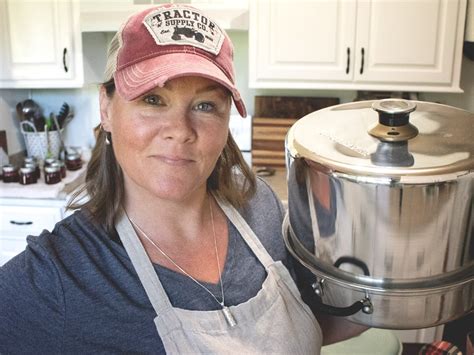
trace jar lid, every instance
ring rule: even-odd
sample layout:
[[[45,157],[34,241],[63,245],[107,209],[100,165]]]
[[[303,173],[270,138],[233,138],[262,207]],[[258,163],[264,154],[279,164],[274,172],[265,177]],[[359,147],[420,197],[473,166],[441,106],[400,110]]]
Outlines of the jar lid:
[[[66,159],[72,161],[70,160],[75,160],[80,159],[80,154],[76,153],[70,153],[72,154],[67,154]]]
[[[23,174],[28,174],[33,173],[35,172],[35,168],[31,167],[27,166],[29,167],[24,167],[20,168],[20,172]]]
[[[46,173],[55,173],[60,172],[60,168],[59,165],[55,164],[54,165],[46,166],[44,169]]]
[[[464,110],[444,105],[425,102],[394,99],[377,101],[363,101],[333,106],[312,113],[298,120],[291,128],[287,137],[287,148],[292,157],[301,157],[320,164],[332,171],[358,176],[375,176],[407,181],[412,177],[414,182],[422,182],[448,180],[474,170],[474,114]]]
[[[17,170],[13,165],[9,164],[6,164],[2,166],[2,171],[5,172],[13,172]]]
[[[37,165],[35,163],[25,162],[23,166],[25,168],[29,168],[36,169],[37,167]]]
[[[26,163],[30,163],[37,164],[37,161],[35,157],[27,156],[29,157],[25,157],[24,160],[25,165]]]

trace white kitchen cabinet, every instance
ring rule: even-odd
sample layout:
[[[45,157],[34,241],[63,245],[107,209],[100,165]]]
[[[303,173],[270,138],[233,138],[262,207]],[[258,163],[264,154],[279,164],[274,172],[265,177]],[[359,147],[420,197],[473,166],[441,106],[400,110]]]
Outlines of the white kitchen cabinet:
[[[24,250],[27,244],[26,239],[28,235],[39,235],[45,229],[51,231],[56,223],[64,217],[65,209],[65,200],[33,199],[0,199],[0,266],[19,253]]]
[[[425,91],[460,92],[459,84],[462,54],[462,43],[466,5],[466,0],[297,0],[258,0],[250,3],[249,45],[249,64],[250,86],[256,88],[348,89],[355,90]]]
[[[104,0],[100,1],[92,0],[81,0],[80,6],[81,18],[81,28],[83,32],[99,32],[110,31],[114,32],[118,30],[120,26],[131,14],[149,7],[160,5],[166,1],[156,0]],[[224,29],[248,30],[248,0],[189,0],[184,2],[201,10],[216,21],[219,26]],[[183,1],[168,0],[168,2],[182,3]]]
[[[79,16],[79,0],[0,0],[0,88],[33,88],[80,87],[83,83],[83,72],[82,49]]]

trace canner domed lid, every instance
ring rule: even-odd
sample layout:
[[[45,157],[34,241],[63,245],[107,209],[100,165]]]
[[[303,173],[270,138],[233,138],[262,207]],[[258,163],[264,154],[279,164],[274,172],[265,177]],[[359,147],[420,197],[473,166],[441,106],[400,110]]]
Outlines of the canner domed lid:
[[[291,156],[304,158],[322,165],[330,171],[358,176],[383,177],[420,183],[451,180],[474,171],[474,113],[444,105],[426,102],[395,99],[386,99],[377,101],[361,101],[329,107],[304,116],[293,125],[287,136],[287,148]]]

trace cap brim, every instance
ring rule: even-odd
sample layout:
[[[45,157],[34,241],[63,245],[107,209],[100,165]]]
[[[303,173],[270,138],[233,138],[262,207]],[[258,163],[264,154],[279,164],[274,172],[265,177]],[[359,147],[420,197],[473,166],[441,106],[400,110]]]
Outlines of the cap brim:
[[[240,94],[237,89],[215,63],[199,55],[193,55],[189,53],[171,53],[144,60],[121,70],[117,70],[114,75],[115,83],[118,92],[121,97],[129,101],[135,99],[158,86],[162,87],[168,80],[185,76],[197,76],[204,77],[217,82],[225,87],[231,92],[235,106],[242,117],[247,117],[246,109]]]

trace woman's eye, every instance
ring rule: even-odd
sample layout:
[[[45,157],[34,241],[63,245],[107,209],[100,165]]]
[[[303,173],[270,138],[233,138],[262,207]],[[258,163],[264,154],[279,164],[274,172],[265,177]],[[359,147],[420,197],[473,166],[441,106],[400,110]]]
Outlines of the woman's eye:
[[[143,99],[147,104],[154,105],[160,105],[162,103],[160,97],[156,95],[146,95]]]
[[[207,112],[208,112],[212,111],[215,107],[216,106],[212,103],[208,102],[203,102],[196,105],[196,110]]]

